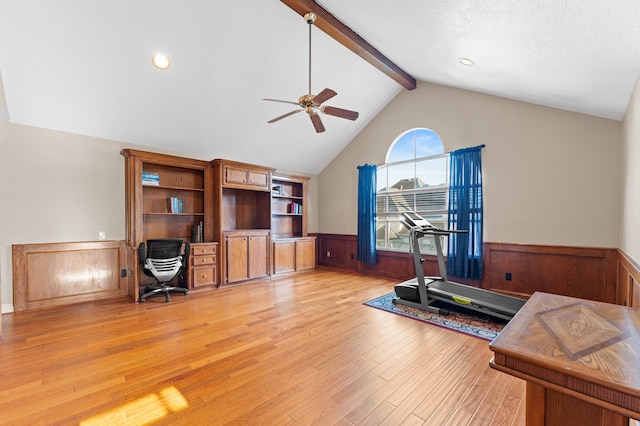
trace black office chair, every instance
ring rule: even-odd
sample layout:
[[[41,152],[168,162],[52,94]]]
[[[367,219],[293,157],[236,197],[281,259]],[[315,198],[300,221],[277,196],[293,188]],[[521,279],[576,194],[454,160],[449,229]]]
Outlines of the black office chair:
[[[165,294],[165,303],[170,301],[169,291],[180,292],[187,295],[188,291],[186,288],[173,286],[167,283],[181,273],[185,273],[190,251],[190,242],[179,238],[168,238],[166,239],[154,239],[148,240],[146,244],[143,241],[139,246],[139,257],[140,261],[144,266],[144,270],[145,275],[155,278],[157,282],[146,286],[139,300],[142,304],[149,297],[154,295]],[[184,243],[184,252],[182,249]]]

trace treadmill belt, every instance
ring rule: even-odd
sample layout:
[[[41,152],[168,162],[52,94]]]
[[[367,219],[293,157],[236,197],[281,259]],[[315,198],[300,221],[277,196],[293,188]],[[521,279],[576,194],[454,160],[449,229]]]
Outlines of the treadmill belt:
[[[437,280],[432,282],[428,285],[429,293],[450,299],[455,301],[456,298],[469,300],[474,305],[484,307],[501,312],[511,313],[514,314],[523,306],[526,301],[524,300],[477,288],[462,284],[446,281]],[[464,306],[465,303],[457,302]]]

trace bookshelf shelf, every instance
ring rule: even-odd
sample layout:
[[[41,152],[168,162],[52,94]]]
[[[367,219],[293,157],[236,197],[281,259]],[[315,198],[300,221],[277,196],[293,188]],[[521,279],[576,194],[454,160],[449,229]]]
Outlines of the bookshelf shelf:
[[[206,215],[204,213],[188,212],[179,213],[161,212],[154,212],[146,213],[146,212],[142,214],[145,215],[150,216],[154,215],[163,216],[161,215],[170,216],[202,216]]]
[[[276,195],[272,195],[273,198],[278,199],[287,199],[302,200],[300,201],[304,200],[304,197],[300,196],[292,196]]]
[[[161,185],[154,185],[142,184],[142,186],[145,191],[150,190],[166,190],[185,191],[204,192],[204,188],[197,188],[181,187]]]

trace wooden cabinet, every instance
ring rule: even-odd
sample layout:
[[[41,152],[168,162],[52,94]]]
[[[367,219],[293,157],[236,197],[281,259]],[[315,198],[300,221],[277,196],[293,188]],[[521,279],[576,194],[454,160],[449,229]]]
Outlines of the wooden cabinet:
[[[226,165],[224,167],[224,182],[228,185],[239,185],[248,188],[246,189],[268,190],[269,177],[268,172],[262,170],[244,169]]]
[[[272,169],[265,167],[219,159],[213,160],[213,165],[219,167],[222,179],[221,182],[223,186],[252,190],[265,191],[269,191],[269,187]]]
[[[270,239],[268,230],[238,230],[234,231],[224,231],[223,238],[226,255],[226,264],[225,273],[223,284],[229,284],[257,278],[269,276],[269,249]]]
[[[221,242],[220,249],[220,263],[221,285],[234,283],[270,275],[271,181],[272,168],[220,159],[216,159],[211,162],[213,177],[213,239]]]
[[[191,251],[189,261],[189,289],[194,288],[217,285],[218,281],[217,276],[217,261],[218,243],[196,243],[191,245]]]
[[[310,178],[274,172],[273,168],[221,159],[209,162],[128,149],[121,152],[125,158],[126,180],[127,242],[134,254],[140,242],[157,238],[184,238],[192,243],[188,271],[181,285],[191,289],[235,283],[269,276],[273,273],[291,272],[315,267],[315,238],[307,238],[307,185]],[[135,289],[128,293],[137,295],[138,285],[142,280],[141,269],[136,263],[131,266],[135,276]]]
[[[273,240],[272,248],[273,252],[273,274],[292,272],[315,268],[315,237],[300,237],[302,238],[283,239]]]

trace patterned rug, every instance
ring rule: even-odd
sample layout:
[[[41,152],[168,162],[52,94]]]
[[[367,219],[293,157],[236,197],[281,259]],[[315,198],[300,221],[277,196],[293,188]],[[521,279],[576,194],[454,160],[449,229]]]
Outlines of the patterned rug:
[[[363,303],[365,305],[442,327],[467,334],[475,337],[490,341],[495,338],[506,324],[507,321],[467,309],[462,308],[455,305],[437,301],[434,305],[449,310],[449,315],[440,315],[401,305],[396,305],[392,303],[395,293],[391,293]]]

